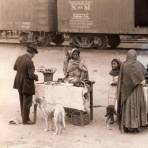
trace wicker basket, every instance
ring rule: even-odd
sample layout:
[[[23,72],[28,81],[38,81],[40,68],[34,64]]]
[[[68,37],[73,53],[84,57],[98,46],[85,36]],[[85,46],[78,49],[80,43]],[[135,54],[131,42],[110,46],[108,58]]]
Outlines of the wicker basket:
[[[53,81],[53,74],[55,73],[44,73],[44,82],[51,81]]]
[[[89,124],[90,120],[90,118],[88,112],[77,111],[73,111],[75,112],[72,112],[71,117],[71,121],[73,125],[81,126]]]

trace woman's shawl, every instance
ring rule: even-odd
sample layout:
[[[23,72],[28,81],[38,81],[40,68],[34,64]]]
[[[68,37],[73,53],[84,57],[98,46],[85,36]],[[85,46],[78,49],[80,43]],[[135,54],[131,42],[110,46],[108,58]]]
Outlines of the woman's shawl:
[[[86,66],[84,62],[85,61],[82,61],[80,57],[77,59],[73,59],[72,56],[73,53],[76,52],[79,54],[80,54],[80,50],[76,48],[73,48],[72,50],[68,52],[68,56],[65,57],[68,57],[64,62],[63,72],[64,71],[65,78],[73,79],[74,77],[74,80],[79,81],[83,81],[84,79],[88,79],[88,71]]]
[[[69,61],[71,58],[71,51],[67,50],[65,53],[65,59],[63,65],[63,72],[66,78],[67,74],[67,70]]]
[[[83,61],[79,58],[78,60],[74,60],[74,59],[69,60],[69,62],[68,66],[67,71],[70,72],[76,69],[79,69],[83,71],[88,71],[86,66]]]
[[[145,78],[144,77],[145,69],[143,65],[139,62],[135,60],[136,61],[130,62],[124,62],[122,66],[121,67],[119,78],[118,89],[117,93],[119,93],[118,96],[118,97],[121,96],[121,103],[124,103],[128,97],[132,92],[136,86],[142,82]]]
[[[74,77],[80,80],[81,81],[85,80],[83,79],[88,79],[88,71],[86,66],[80,58],[76,60],[72,59],[70,59],[67,67],[67,76],[70,77]]]
[[[136,86],[142,82],[145,78],[144,77],[145,69],[143,65],[138,61],[136,59],[136,54],[132,52],[132,55],[130,52],[127,56],[127,59],[121,66],[118,82],[117,91],[117,96],[118,106],[117,110],[119,121],[121,118],[122,106],[124,102],[128,99],[129,95],[132,93]]]

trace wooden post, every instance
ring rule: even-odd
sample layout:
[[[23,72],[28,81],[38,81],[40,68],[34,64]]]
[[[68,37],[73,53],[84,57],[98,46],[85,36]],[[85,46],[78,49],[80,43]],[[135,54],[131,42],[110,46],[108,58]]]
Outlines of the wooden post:
[[[80,111],[80,125],[83,126],[84,126],[84,116],[83,111]]]
[[[96,82],[92,81],[90,85],[90,120],[93,120],[93,84]]]

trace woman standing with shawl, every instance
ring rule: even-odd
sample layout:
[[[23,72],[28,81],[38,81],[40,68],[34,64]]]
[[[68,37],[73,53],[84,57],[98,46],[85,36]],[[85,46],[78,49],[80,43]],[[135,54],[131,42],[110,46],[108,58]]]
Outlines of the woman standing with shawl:
[[[143,65],[138,61],[137,60],[137,56],[136,51],[132,49],[133,50],[129,50],[127,56],[126,61],[122,64],[119,79],[117,95],[118,101],[118,112],[117,110],[118,115],[118,119],[121,131],[122,130],[124,130],[124,132],[130,132],[128,131],[135,132],[139,132],[139,128],[146,125],[146,106],[144,98],[143,86],[145,79],[144,75],[145,73],[145,69]]]
[[[121,64],[122,62],[118,59],[112,59],[111,64],[112,69],[111,70],[109,73],[113,78],[110,84],[109,83],[108,96],[108,106],[106,107],[111,106],[112,106],[114,110],[115,110],[115,109],[117,106],[117,95],[116,97],[117,92],[117,88],[118,78],[120,71]],[[113,115],[110,121],[110,124],[113,124],[114,122],[114,117]]]

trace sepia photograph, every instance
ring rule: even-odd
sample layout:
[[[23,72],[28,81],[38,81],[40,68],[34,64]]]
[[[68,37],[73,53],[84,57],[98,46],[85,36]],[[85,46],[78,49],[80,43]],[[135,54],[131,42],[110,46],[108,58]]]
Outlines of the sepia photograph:
[[[0,129],[1,133],[0,140],[0,148],[132,148],[147,148],[148,140],[148,0],[0,0]]]

